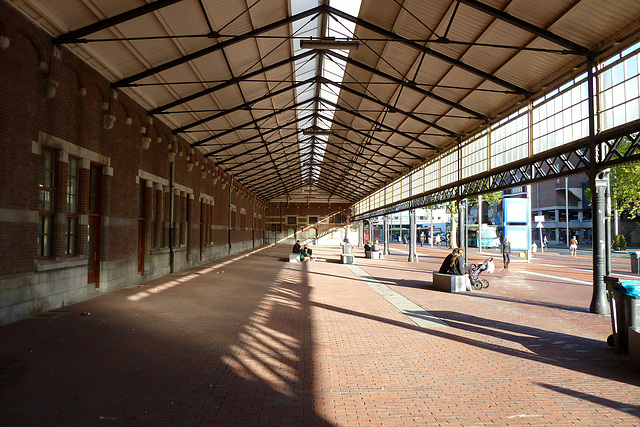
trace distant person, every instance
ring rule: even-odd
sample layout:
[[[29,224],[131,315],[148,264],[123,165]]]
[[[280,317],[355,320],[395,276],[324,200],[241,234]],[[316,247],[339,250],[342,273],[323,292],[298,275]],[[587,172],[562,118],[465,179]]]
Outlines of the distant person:
[[[371,246],[369,241],[367,241],[364,246],[364,249],[365,253],[371,251]]]
[[[424,246],[425,240],[425,234],[423,230],[420,235],[420,238],[421,246]]]
[[[543,249],[547,249],[548,245],[548,242],[546,234],[543,238]]]
[[[570,251],[571,257],[577,257],[577,251],[578,241],[576,236],[575,237],[574,235],[570,241]]]
[[[503,240],[502,247],[502,251],[504,266],[504,268],[508,269],[510,261],[511,249],[511,245],[507,235],[505,236]]]
[[[292,249],[292,253],[300,253],[301,251],[301,247],[300,240],[297,240]]]
[[[376,239],[371,248],[372,251],[380,251],[381,248],[379,243]]]
[[[436,246],[440,247],[441,245],[441,240],[442,242],[441,236],[442,235],[438,234],[435,236],[435,240]]]

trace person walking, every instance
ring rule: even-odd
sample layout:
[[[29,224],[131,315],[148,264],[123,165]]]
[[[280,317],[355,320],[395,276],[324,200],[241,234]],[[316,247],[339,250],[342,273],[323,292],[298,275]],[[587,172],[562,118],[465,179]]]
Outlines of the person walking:
[[[503,240],[502,247],[502,251],[504,266],[504,268],[508,269],[510,261],[511,249],[511,245],[508,239],[508,236],[505,236]]]
[[[577,247],[578,243],[576,235],[575,237],[574,235],[570,241],[570,251],[571,257],[577,257]]]

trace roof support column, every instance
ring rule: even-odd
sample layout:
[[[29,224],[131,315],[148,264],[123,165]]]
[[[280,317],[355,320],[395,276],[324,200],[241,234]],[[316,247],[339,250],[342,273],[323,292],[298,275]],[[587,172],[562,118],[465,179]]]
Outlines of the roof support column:
[[[389,237],[389,229],[388,225],[389,215],[384,215],[383,220],[383,238],[384,244],[383,255],[389,255],[390,253],[389,248],[390,244]]]
[[[592,176],[590,173],[589,182],[592,194],[593,260],[593,293],[590,308],[590,312],[598,314],[610,314],[610,310],[606,296],[606,290],[604,279],[606,272],[605,252],[609,249],[606,239],[605,212],[605,204],[609,172],[607,169]]]
[[[592,240],[593,258],[593,291],[590,306],[590,312],[598,314],[610,314],[610,309],[607,302],[604,278],[606,271],[605,252],[610,250],[610,243],[606,240],[605,223],[605,206],[606,194],[609,177],[609,170],[599,170],[599,163],[602,157],[602,144],[596,144],[595,133],[596,129],[595,80],[594,68],[596,64],[593,56],[589,56],[587,65],[588,73],[588,92],[590,155],[589,183],[592,194],[592,220],[593,236]]]
[[[467,233],[468,211],[468,199],[466,198],[458,201],[458,213],[459,221],[458,219],[459,227],[458,231],[459,239],[459,245],[458,247],[464,249],[464,263],[466,267],[468,260],[468,242]]]
[[[408,262],[418,262],[416,251],[416,217],[415,209],[409,209],[409,251]]]

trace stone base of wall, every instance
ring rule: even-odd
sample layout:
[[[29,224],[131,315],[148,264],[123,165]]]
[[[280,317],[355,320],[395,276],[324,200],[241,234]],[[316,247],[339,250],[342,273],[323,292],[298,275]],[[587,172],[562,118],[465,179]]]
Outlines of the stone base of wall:
[[[95,286],[87,284],[87,266],[85,261],[83,265],[58,268],[53,268],[0,280],[0,324],[6,324],[51,310],[56,309],[88,299],[90,295],[95,294]]]
[[[34,273],[26,274],[0,280],[0,324],[6,324],[52,310],[56,310],[68,305],[83,301],[98,294],[103,294],[122,289],[170,274],[170,253],[168,249],[160,249],[146,255],[144,277],[138,270],[137,258],[104,262],[100,266],[100,280],[97,289],[94,283],[87,284],[88,270],[86,260],[42,261],[36,263]],[[179,272],[183,270],[217,260],[229,256],[229,250],[227,245],[204,247],[202,262],[199,248],[191,249],[188,260],[186,248],[179,248],[174,251],[174,272]],[[260,247],[258,242],[247,241],[232,245],[232,255]]]

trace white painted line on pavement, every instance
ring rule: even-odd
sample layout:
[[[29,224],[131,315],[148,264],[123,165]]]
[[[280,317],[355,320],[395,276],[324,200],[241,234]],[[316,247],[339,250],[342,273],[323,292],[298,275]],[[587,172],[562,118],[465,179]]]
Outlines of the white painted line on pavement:
[[[571,282],[581,284],[592,285],[592,282],[588,282],[586,281],[568,278],[539,273],[524,270],[521,272],[528,274],[559,280]]]
[[[417,325],[424,328],[445,327],[450,326],[437,317],[393,290],[376,279],[357,266],[352,264],[348,264],[349,269],[372,288],[376,292],[384,298]]]

